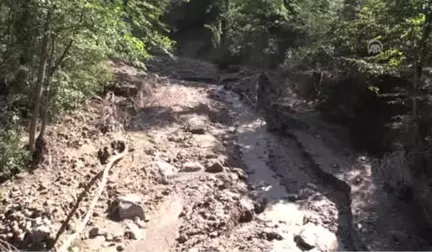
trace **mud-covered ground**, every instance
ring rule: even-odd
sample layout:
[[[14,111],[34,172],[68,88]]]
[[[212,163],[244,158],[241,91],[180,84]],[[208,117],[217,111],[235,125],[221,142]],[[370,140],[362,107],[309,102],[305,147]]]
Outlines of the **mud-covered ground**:
[[[3,207],[0,211],[0,239],[11,243],[20,249],[47,249],[86,186],[105,166],[113,152],[114,143],[121,141],[129,147],[129,153],[111,168],[106,185],[88,224],[71,246],[80,251],[144,251],[273,251],[288,250],[345,251],[369,249],[374,250],[420,250],[424,243],[415,233],[408,211],[408,206],[395,200],[393,196],[381,193],[376,187],[381,183],[373,174],[373,164],[368,158],[354,153],[334,141],[326,141],[340,131],[315,120],[315,131],[293,131],[283,135],[266,132],[265,124],[245,100],[233,91],[226,90],[220,84],[220,74],[213,65],[192,61],[182,61],[173,63],[177,70],[172,72],[165,62],[149,62],[150,73],[145,75],[138,70],[120,63],[112,64],[119,77],[114,97],[91,100],[81,109],[64,116],[59,122],[51,126],[47,135],[47,151],[43,163],[32,172],[24,173],[0,186]],[[101,180],[93,185],[80,203],[79,208],[54,247],[58,249],[76,230],[87,212]],[[251,83],[246,92],[252,91],[255,84]],[[251,81],[255,78],[242,77]]]

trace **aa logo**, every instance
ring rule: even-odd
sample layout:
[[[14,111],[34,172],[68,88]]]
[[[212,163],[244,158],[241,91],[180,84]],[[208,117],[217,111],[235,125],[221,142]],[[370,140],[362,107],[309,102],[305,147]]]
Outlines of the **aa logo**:
[[[377,40],[370,40],[367,45],[368,53],[371,54],[378,54],[383,51],[383,46],[381,42]]]

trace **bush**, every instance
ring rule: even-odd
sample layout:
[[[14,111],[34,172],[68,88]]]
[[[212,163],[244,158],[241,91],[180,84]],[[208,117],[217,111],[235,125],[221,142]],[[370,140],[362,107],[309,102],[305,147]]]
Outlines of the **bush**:
[[[17,117],[15,113],[11,113],[4,118],[9,119],[7,125],[2,129],[0,129],[0,174],[2,174],[2,177],[7,177],[11,175],[15,174],[19,172],[28,165],[31,160],[30,152],[23,148],[20,132],[18,126]]]

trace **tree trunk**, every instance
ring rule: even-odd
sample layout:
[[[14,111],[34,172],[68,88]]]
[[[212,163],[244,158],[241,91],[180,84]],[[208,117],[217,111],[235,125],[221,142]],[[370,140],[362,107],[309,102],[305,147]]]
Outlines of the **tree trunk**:
[[[42,119],[41,125],[42,123],[40,130],[37,140],[42,141],[43,139],[46,128],[48,121],[48,117],[49,105],[51,97],[52,89],[50,85],[50,82],[51,76],[49,72],[46,82],[45,88],[43,92],[43,102],[41,112],[41,121]],[[48,68],[49,70],[53,69],[54,61],[55,46],[54,42],[54,38],[52,35],[51,42],[51,52],[49,60]]]
[[[42,140],[45,132],[48,121],[48,115],[49,105],[52,99],[56,96],[57,92],[56,88],[51,86],[51,79],[68,54],[73,43],[73,40],[71,40],[64,50],[57,62],[54,62],[55,50],[55,39],[53,35],[52,40],[51,50],[52,49],[48,67],[49,71],[48,73],[44,95],[44,103],[42,107],[42,124],[38,138],[38,139]]]
[[[36,85],[34,90],[33,107],[33,111],[29,129],[29,148],[31,152],[35,151],[35,146],[37,126],[38,121],[40,112],[41,104],[43,93],[43,86],[45,82],[46,78],[46,72],[48,60],[49,38],[50,37],[49,32],[50,25],[52,14],[52,10],[49,10],[45,23],[43,32],[44,32],[42,40],[40,56],[40,63],[38,71],[38,75]]]

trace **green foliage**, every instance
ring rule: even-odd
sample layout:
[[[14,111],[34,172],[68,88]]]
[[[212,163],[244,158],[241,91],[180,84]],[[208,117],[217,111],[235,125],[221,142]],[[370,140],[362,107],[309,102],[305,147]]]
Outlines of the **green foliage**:
[[[360,58],[370,63],[378,63],[394,69],[402,69],[413,62],[415,54],[416,46],[421,37],[425,20],[424,6],[426,1],[406,1],[374,0],[368,0],[362,5],[357,18],[353,20],[343,20],[335,25],[336,35],[329,41],[338,48],[337,53],[340,56],[356,58]],[[367,52],[366,43],[372,39],[377,39],[383,43],[384,47],[384,51],[375,57],[370,57]]]
[[[10,175],[18,172],[28,165],[31,158],[30,153],[26,150],[22,148],[22,144],[21,140],[20,135],[17,131],[11,130],[6,131],[2,129],[0,131],[0,170],[3,175]]]
[[[43,90],[42,102],[47,102],[49,118],[53,119],[63,111],[77,107],[83,100],[100,92],[105,84],[113,78],[107,63],[110,58],[118,58],[131,62],[138,62],[150,57],[150,51],[156,48],[168,51],[174,43],[162,34],[167,30],[160,20],[170,1],[112,0],[108,1],[94,0],[18,0],[0,2],[0,80],[0,89],[4,95],[1,99],[20,109],[24,107],[31,108],[29,101],[36,100],[33,95],[38,93],[37,86],[38,74],[46,62],[45,80],[42,84]],[[21,154],[16,128],[2,128],[0,132],[1,148],[0,169],[14,169],[24,164],[25,156]],[[43,55],[44,41],[48,41],[47,54]]]
[[[48,1],[30,0],[18,0],[13,2],[1,2],[0,7],[0,32],[7,35],[1,38],[0,48],[4,49],[0,55],[0,59],[6,60],[17,65],[24,64],[31,69],[33,77],[30,82],[34,81],[35,72],[38,66],[39,50],[42,37],[42,27],[47,17],[47,12],[52,11],[52,16],[49,26],[51,36],[50,49],[51,57],[55,64],[62,57],[71,42],[66,56],[54,74],[50,84],[59,90],[57,100],[62,100],[65,108],[77,101],[73,96],[80,99],[101,89],[100,85],[107,80],[107,74],[104,67],[102,71],[96,69],[111,56],[135,62],[150,57],[149,50],[158,46],[168,51],[173,43],[162,34],[164,27],[159,20],[169,1],[147,1],[129,0],[126,5],[120,0],[110,1],[88,0],[52,0]],[[29,54],[27,61],[21,62],[14,60],[25,53]],[[25,52],[20,49],[25,46],[30,48]],[[23,35],[27,35],[24,41],[19,40]],[[22,34],[25,30],[26,34]]]
[[[30,158],[30,153],[26,150],[22,148],[21,135],[20,135],[18,118],[16,114],[12,112],[5,112],[7,113],[2,115],[2,120],[4,120],[5,124],[0,130],[0,173],[4,176],[8,176],[18,172],[22,170],[25,166],[29,164]]]
[[[243,1],[232,0],[228,1],[224,1],[223,10],[218,18],[223,21],[223,27],[219,27],[220,23],[215,23],[210,29],[216,37],[222,37],[222,45],[228,48],[231,54],[242,56],[247,60],[259,62],[268,60],[271,63],[282,63],[285,53],[288,49],[298,57],[302,54],[309,54],[310,51],[322,51],[319,46],[324,46],[324,36],[329,29],[336,18],[337,5],[338,1],[318,0],[320,1],[306,0],[289,1],[275,0],[266,1],[262,0],[249,0]]]
[[[85,100],[89,97],[91,97],[101,92],[105,84],[109,83],[112,79],[112,73],[106,62],[96,62],[92,64],[86,64],[81,67],[78,66],[67,74],[63,72],[59,71],[53,79],[53,83],[55,86],[57,94],[50,104],[52,116],[71,109],[76,108]]]

